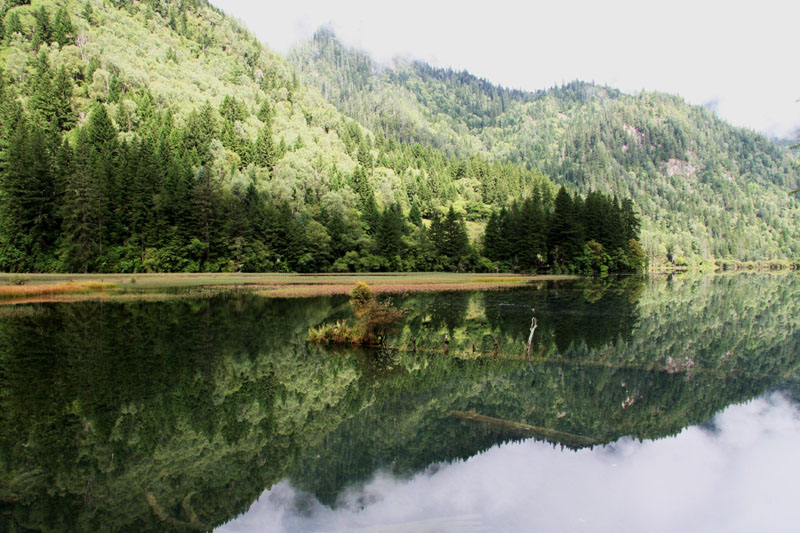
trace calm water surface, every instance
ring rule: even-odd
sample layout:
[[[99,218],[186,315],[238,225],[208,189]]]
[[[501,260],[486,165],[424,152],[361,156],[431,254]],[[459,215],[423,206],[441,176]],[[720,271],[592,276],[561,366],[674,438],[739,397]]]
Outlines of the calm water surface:
[[[47,304],[0,310],[0,530],[101,531],[343,531],[676,531],[796,531],[800,437],[800,278],[793,276],[740,275],[715,277],[551,283],[504,291],[419,294],[392,299],[408,312],[385,350],[360,351],[307,346],[307,328],[352,316],[346,297],[276,301],[242,294],[166,302]],[[538,320],[529,360],[524,353],[534,313]]]

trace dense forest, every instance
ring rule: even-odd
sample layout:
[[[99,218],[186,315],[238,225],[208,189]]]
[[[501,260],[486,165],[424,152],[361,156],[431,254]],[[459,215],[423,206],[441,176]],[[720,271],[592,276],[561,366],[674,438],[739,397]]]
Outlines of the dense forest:
[[[800,249],[792,218],[798,212],[798,200],[785,194],[797,181],[792,157],[759,135],[727,126],[705,110],[686,105],[678,98],[655,94],[625,95],[612,89],[579,83],[536,93],[503,89],[469,75],[401,61],[394,70],[380,68],[365,56],[344,48],[325,30],[286,59],[270,51],[240,25],[203,0],[142,1],[45,0],[0,2],[0,269],[8,271],[118,272],[277,271],[631,271],[649,265],[707,263],[720,259],[793,260]]]
[[[543,268],[578,271],[601,270],[595,256],[600,245],[617,259],[603,262],[603,270],[639,270],[643,259],[619,260],[640,251],[629,246],[635,234],[585,249],[582,239],[577,253],[560,253],[557,225],[571,223],[551,200],[557,188],[541,171],[476,155],[450,155],[445,151],[372,133],[328,106],[315,91],[304,88],[282,59],[269,53],[244,30],[203,2],[116,2],[112,5],[91,1],[2,5],[5,68],[0,73],[0,221],[0,266],[7,271],[125,272],[288,271],[530,270]],[[517,209],[512,203],[536,197],[538,233],[549,235],[544,246],[520,253],[537,256],[535,261],[517,258],[517,251],[494,255],[492,242],[484,242],[480,233],[487,219]],[[195,90],[174,93],[174,84],[200,77],[212,65],[228,72],[194,79]],[[525,245],[509,232],[504,242]]]
[[[434,146],[454,155],[480,154],[494,161],[511,162],[540,171],[584,194],[595,191],[631,198],[642,215],[641,243],[652,265],[709,263],[715,259],[752,260],[797,258],[800,248],[796,224],[800,209],[797,199],[785,194],[798,186],[798,169],[790,152],[762,135],[726,124],[707,109],[690,105],[677,96],[648,92],[629,95],[615,89],[577,81],[544,91],[528,92],[503,88],[465,72],[436,68],[421,62],[398,59],[391,65],[379,65],[364,53],[343,46],[329,30],[323,29],[307,42],[295,48],[288,56],[303,81],[315,86],[344,113],[389,138]]]

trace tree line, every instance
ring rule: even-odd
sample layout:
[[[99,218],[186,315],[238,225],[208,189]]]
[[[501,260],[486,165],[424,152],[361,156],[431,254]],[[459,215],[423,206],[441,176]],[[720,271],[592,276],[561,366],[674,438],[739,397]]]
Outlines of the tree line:
[[[563,187],[553,201],[547,185],[536,186],[532,197],[490,214],[484,242],[470,242],[465,217],[451,205],[446,213],[421,207],[415,196],[406,214],[398,202],[379,207],[366,173],[371,164],[363,148],[359,153],[360,164],[343,182],[358,195],[356,214],[317,205],[299,211],[250,182],[224,187],[212,162],[214,137],[222,137],[224,145],[238,143],[237,152],[268,168],[283,149],[273,144],[268,110],[261,116],[267,125],[252,144],[227,133],[230,115],[236,115],[236,102],[225,100],[220,109],[224,124],[216,126],[210,105],[189,116],[184,127],[175,126],[170,113],[154,113],[150,125],[131,138],[122,137],[102,104],[97,104],[83,126],[76,127],[72,141],[61,132],[77,120],[68,97],[71,81],[60,72],[49,74],[43,59],[28,113],[15,100],[4,102],[0,191],[0,267],[7,271],[123,272],[312,271],[530,271],[550,267],[573,271],[638,270],[642,265],[637,245],[638,220],[629,201],[619,202],[598,193],[572,198]]]
[[[630,199],[620,202],[618,198],[598,192],[591,192],[584,198],[578,195],[571,196],[563,185],[554,200],[544,191],[537,190],[529,198],[492,213],[486,227],[484,239],[486,257],[497,263],[500,269],[530,271],[552,266],[558,271],[582,272],[639,271],[646,266],[646,257],[638,241],[640,222]]]

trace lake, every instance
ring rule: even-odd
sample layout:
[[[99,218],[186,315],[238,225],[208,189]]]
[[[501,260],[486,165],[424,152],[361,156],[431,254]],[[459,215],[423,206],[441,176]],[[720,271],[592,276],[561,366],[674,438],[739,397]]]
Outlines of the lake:
[[[407,313],[382,349],[357,349],[307,344],[308,328],[353,317],[347,296],[278,300],[235,291],[163,301],[48,303],[0,308],[0,529],[8,531],[363,531],[795,531],[798,520],[796,480],[800,478],[800,277],[793,275],[741,274],[542,282],[505,290],[405,294],[386,298]],[[529,358],[525,352],[534,316],[536,323]]]

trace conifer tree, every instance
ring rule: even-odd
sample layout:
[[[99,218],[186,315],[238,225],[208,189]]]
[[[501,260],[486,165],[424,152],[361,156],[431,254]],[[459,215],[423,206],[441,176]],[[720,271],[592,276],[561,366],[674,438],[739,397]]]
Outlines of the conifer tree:
[[[256,141],[255,150],[255,164],[269,170],[271,173],[276,161],[276,152],[272,137],[272,131],[269,123],[260,130]]]
[[[406,223],[399,204],[395,203],[387,207],[381,214],[375,237],[376,242],[379,254],[392,261],[397,257],[401,256],[405,248],[403,238],[407,231]],[[399,266],[393,263],[392,266],[395,269]]]
[[[41,44],[50,42],[53,36],[50,16],[45,7],[43,5],[34,11],[34,22],[33,39],[32,43],[34,50],[38,50]]]
[[[444,237],[441,250],[444,254],[452,259],[457,263],[461,261],[467,254],[469,250],[469,240],[465,222],[461,216],[457,214],[451,204],[451,206],[444,221]]]
[[[53,170],[53,150],[47,143],[46,135],[38,126],[23,119],[19,121],[7,147],[3,169],[0,180],[0,218],[3,222],[0,237],[2,269],[14,271],[42,271],[47,269],[57,234],[56,208],[57,204],[55,178]]]
[[[99,256],[104,254],[104,245],[115,241],[119,235],[119,221],[114,215],[115,209],[121,200],[119,196],[117,168],[117,161],[119,146],[117,139],[117,133],[107,113],[104,105],[96,104],[87,123],[88,161],[91,187],[96,189],[98,201],[97,221],[99,232]]]
[[[575,203],[563,185],[557,195],[554,202],[554,210],[548,236],[548,248],[555,263],[563,265],[569,265],[582,253],[583,241],[583,229],[580,223]]]
[[[7,17],[5,23],[5,39],[10,40],[12,36],[17,33],[23,34],[23,29],[19,15],[17,11],[12,11]]]
[[[78,132],[75,150],[72,149],[66,141],[62,144],[60,160],[71,159],[70,171],[62,175],[64,182],[62,201],[60,209],[62,240],[59,255],[62,268],[69,272],[86,272],[93,271],[101,240],[100,235],[100,191],[94,182],[90,166],[88,128],[81,128]]]
[[[53,25],[53,38],[62,47],[73,43],[74,39],[74,28],[69,14],[65,7],[61,6],[56,12]]]
[[[416,199],[413,199],[411,207],[409,213],[409,221],[413,224],[418,227],[422,227],[422,216]]]

